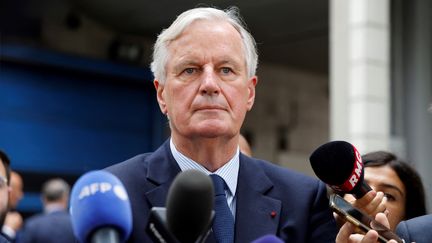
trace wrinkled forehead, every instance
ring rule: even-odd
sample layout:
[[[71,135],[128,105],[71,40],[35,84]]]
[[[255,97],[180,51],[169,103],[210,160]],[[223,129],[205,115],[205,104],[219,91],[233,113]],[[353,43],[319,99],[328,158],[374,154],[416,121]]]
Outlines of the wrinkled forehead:
[[[235,38],[235,41],[238,41],[243,47],[243,42],[241,34],[237,28],[229,22],[225,20],[215,19],[196,19],[188,25],[173,39],[167,42],[168,46],[174,42],[186,36],[194,36],[203,35],[210,38],[216,34],[222,34],[227,36],[230,35]],[[223,38],[218,40],[223,41]]]
[[[178,55],[187,55],[207,54],[212,53],[212,55],[224,55],[235,56],[238,62],[242,62],[246,66],[246,56],[244,44],[240,34],[229,22],[222,20],[214,20],[200,19],[193,22],[183,30],[181,34],[175,39],[171,41],[167,47],[170,58],[166,59],[170,63],[171,58]]]

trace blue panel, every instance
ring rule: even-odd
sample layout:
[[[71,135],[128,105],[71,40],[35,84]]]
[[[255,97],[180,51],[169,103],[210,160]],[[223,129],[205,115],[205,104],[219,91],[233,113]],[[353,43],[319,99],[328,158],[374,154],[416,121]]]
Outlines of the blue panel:
[[[112,75],[124,78],[148,81],[153,79],[152,72],[148,69],[116,63],[109,62],[103,60],[86,58],[70,55],[61,54],[53,51],[38,49],[21,45],[9,44],[2,44],[2,48],[0,48],[0,54],[3,59],[19,60],[34,64],[49,66],[53,66],[59,68],[66,68],[72,70],[78,70],[85,71],[89,73],[103,73],[108,75]]]
[[[22,171],[27,171],[74,174],[80,174],[89,170],[102,168],[124,160],[139,153],[151,151],[163,141],[163,121],[155,97],[155,93],[150,81],[137,81],[128,76],[122,79],[102,73],[97,75],[89,74],[85,69],[77,73],[68,69],[61,69],[50,66],[36,66],[11,62],[3,62],[0,77],[0,148],[4,149],[10,156],[13,162],[12,168]]]
[[[78,176],[89,170],[99,169],[122,161],[140,153],[152,151],[161,144],[165,138],[166,122],[159,110],[156,100],[149,70],[141,68],[77,57],[20,46],[3,45],[0,54],[0,148],[6,151],[12,160],[12,168],[30,176],[24,179],[25,188],[32,188],[25,191],[25,196],[17,208],[23,212],[38,212],[42,210],[38,189],[45,176],[53,176],[57,174]]]
[[[26,192],[24,196],[23,200],[21,200],[17,206],[17,210],[21,212],[34,212],[32,213],[38,212],[42,212],[43,210],[43,206],[41,200],[41,194],[39,193],[32,193]]]

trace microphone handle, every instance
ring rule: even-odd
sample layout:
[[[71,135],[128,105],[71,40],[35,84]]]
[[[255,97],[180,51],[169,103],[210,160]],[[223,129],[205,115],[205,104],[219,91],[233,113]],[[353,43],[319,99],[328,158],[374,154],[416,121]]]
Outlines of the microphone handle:
[[[353,194],[357,199],[362,197],[368,192],[372,190],[372,189],[367,183],[363,182],[364,183],[361,183],[359,190],[355,193]]]
[[[119,234],[115,229],[108,227],[105,227],[98,229],[92,234],[91,239],[91,243],[120,243],[120,239]]]

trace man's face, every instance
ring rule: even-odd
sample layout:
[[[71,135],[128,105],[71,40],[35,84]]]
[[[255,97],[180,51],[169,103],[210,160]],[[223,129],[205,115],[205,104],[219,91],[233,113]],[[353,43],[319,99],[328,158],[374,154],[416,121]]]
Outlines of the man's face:
[[[170,53],[166,67],[167,78],[164,86],[155,79],[155,85],[158,95],[158,100],[161,110],[169,117],[172,133],[175,135],[191,139],[195,137],[203,137],[210,138],[222,136],[232,137],[238,133],[247,111],[251,109],[254,101],[257,77],[248,78],[244,52],[240,34],[229,24],[225,22],[198,20],[193,23],[175,40],[170,43],[168,47]]]
[[[0,160],[0,207],[0,226],[3,225],[4,219],[8,210],[8,205],[9,191],[6,178],[6,170],[4,166],[3,161]]]
[[[21,176],[16,173],[17,172],[12,172],[11,175],[10,181],[10,185],[11,191],[9,201],[9,206],[14,209],[16,208],[20,200],[22,199],[23,195],[23,182]]]

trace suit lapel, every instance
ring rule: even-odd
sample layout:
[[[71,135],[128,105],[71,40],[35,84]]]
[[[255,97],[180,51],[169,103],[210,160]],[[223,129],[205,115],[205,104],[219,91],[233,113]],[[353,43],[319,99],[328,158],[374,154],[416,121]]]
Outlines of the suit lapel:
[[[264,235],[269,234],[277,235],[277,231],[281,208],[281,201],[270,197],[265,194],[273,188],[273,183],[262,170],[251,158],[241,155],[240,158],[240,165],[237,196],[236,211],[236,229],[235,242],[250,242]]]
[[[278,200],[265,195],[273,188],[273,183],[256,163],[252,159],[240,154],[240,164],[238,186],[237,190],[235,242],[249,242],[267,234],[277,235],[278,224],[281,208],[281,202]],[[153,183],[154,187],[146,191],[145,195],[151,206],[165,206],[165,203],[169,188],[176,175],[181,171],[171,153],[169,146],[169,139],[164,144],[149,157],[149,164],[148,171],[146,176],[147,180]],[[215,242],[211,232],[206,242]]]
[[[156,186],[144,193],[151,206],[165,206],[166,199],[168,192],[170,186],[176,175],[181,171],[178,165],[172,155],[169,146],[169,138],[164,144],[149,157],[149,164],[146,179],[151,182]]]

